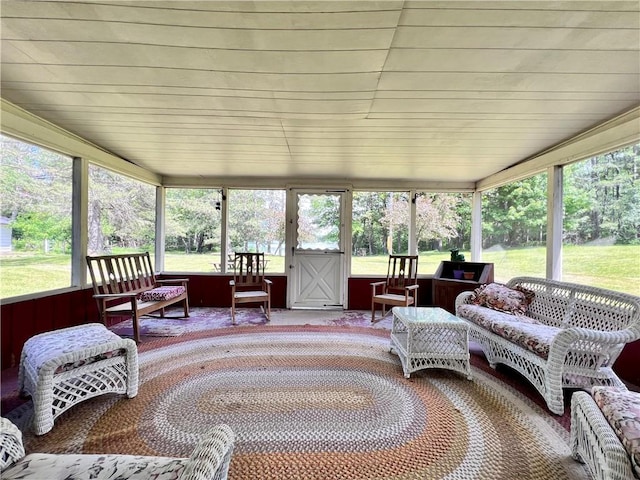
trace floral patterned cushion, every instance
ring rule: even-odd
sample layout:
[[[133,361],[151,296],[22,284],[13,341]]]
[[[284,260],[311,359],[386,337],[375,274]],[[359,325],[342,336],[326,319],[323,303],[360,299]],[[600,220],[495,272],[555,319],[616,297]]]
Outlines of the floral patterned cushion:
[[[117,349],[83,359],[61,365],[55,371],[55,373],[60,373],[74,369],[84,365],[86,365],[110,358],[118,356],[126,356],[126,349]]]
[[[555,336],[561,329],[556,327],[544,325],[531,318],[524,316],[517,316],[475,305],[468,304],[459,306],[458,315],[506,339],[527,349],[543,358],[548,358],[550,346]]]
[[[531,291],[518,286],[513,289],[498,283],[489,283],[481,286],[475,289],[471,301],[474,304],[490,308],[499,311],[515,314],[525,314],[535,294]]]
[[[629,391],[614,387],[595,386],[592,390],[592,395],[596,403],[629,454],[636,475],[640,478],[640,393]]]
[[[159,301],[168,300],[179,296],[183,294],[186,290],[184,286],[164,286],[160,287],[157,287],[151,290],[141,293],[139,297],[139,300],[144,302],[149,301]]]
[[[56,366],[51,370],[68,370],[87,363],[112,356],[122,354],[124,349],[118,349],[111,352],[106,345],[116,342],[122,342],[122,338],[110,331],[103,324],[86,324],[80,326],[61,329],[34,336],[25,343],[24,349],[26,353],[28,362],[38,371],[46,364]],[[101,353],[98,358],[91,360],[92,357],[82,359],[76,362],[67,363],[62,365],[56,365],[63,357],[88,349],[97,348],[104,343],[106,352]]]
[[[40,480],[44,479],[53,480],[177,480],[185,469],[188,458],[179,458],[121,455],[89,455],[31,454],[2,472],[2,480],[8,480],[29,479]]]

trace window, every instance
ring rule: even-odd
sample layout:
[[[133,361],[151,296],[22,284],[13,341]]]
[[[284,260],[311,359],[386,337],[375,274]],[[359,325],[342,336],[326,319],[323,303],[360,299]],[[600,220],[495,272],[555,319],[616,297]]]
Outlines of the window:
[[[441,193],[419,192],[416,197],[416,235],[419,257],[419,274],[434,274],[442,260],[450,260],[450,249],[457,249],[466,256],[466,260],[470,260],[469,255],[471,231],[471,194],[453,193]]]
[[[563,280],[640,295],[640,144],[636,144],[599,156],[575,163],[564,168],[563,202],[564,206],[563,259]]]
[[[482,213],[483,261],[494,263],[494,277],[496,281],[505,282],[516,276],[526,275],[542,277],[546,277],[546,236],[547,214],[547,174],[543,173],[526,179],[483,192],[482,199]]]
[[[0,285],[0,298],[6,298],[71,286],[72,192],[72,172],[73,162],[71,158],[34,145],[0,135],[2,172],[0,179],[1,212],[0,217],[0,266],[2,278]]]
[[[236,251],[245,251],[264,252],[266,263],[265,271],[272,273],[284,273],[285,237],[285,218],[286,192],[282,190],[245,190],[235,189],[228,192],[228,239],[229,251],[231,255]]]
[[[148,251],[153,256],[154,252],[155,230],[155,187],[94,165],[89,165],[89,172],[88,239],[88,251],[90,255],[142,252]]]
[[[353,275],[387,275],[388,254],[408,254],[410,210],[409,192],[354,192],[352,203],[352,260],[351,271]]]
[[[203,272],[221,271],[221,209],[222,195],[220,190],[208,189],[170,188],[166,190],[165,241],[165,271]]]

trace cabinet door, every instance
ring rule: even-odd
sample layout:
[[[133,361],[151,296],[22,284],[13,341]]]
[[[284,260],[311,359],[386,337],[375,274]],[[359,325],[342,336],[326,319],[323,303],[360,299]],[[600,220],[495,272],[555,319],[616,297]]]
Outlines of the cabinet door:
[[[471,291],[478,287],[478,282],[447,280],[440,279],[433,281],[433,297],[435,305],[444,309],[453,314],[455,314],[455,300],[458,294],[464,291]]]

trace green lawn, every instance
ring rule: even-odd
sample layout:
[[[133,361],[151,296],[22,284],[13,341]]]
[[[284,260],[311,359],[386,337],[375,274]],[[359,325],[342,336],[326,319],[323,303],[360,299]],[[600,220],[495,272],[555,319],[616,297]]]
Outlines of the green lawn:
[[[563,248],[564,280],[577,283],[583,283],[629,293],[640,296],[640,246],[567,246]],[[0,298],[4,298],[70,286],[70,255],[12,253],[0,255]],[[503,282],[517,275],[545,276],[545,247],[537,247],[483,252],[483,261],[495,263],[495,280]],[[213,263],[220,260],[219,255],[171,253],[165,257],[165,271],[214,273]],[[352,262],[352,275],[386,275],[387,256],[353,257]],[[449,252],[424,252],[420,254],[419,274],[434,274],[441,260],[448,260]],[[284,257],[266,255],[269,261],[266,273],[284,273]],[[469,252],[462,252],[469,259]]]

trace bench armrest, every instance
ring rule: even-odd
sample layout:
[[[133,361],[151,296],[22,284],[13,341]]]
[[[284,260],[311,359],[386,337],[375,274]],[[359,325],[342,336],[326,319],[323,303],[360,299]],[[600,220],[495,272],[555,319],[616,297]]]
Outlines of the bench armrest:
[[[99,299],[104,298],[102,299],[117,298],[134,298],[138,296],[140,292],[122,292],[122,293],[100,294],[95,294],[94,293],[93,298]]]
[[[173,279],[156,279],[156,283],[159,284],[166,284],[170,285],[176,283],[185,284],[189,282],[189,278],[177,278]]]

